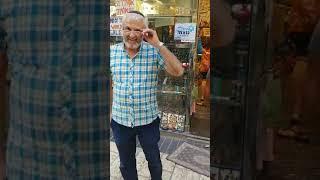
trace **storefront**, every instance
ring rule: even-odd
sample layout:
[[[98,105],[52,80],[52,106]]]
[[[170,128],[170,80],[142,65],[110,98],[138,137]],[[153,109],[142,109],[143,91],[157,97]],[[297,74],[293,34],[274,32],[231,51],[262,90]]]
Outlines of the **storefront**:
[[[213,93],[213,117],[212,140],[211,179],[232,179],[251,180],[256,179],[264,164],[276,163],[275,167],[286,170],[290,168],[298,174],[298,168],[296,162],[290,157],[291,165],[282,164],[283,159],[287,158],[291,150],[285,151],[278,148],[279,146],[302,147],[306,140],[302,133],[294,132],[293,125],[298,117],[311,117],[303,121],[309,121],[310,130],[316,130],[312,126],[313,120],[318,122],[315,107],[319,107],[318,95],[313,95],[313,100],[309,94],[300,90],[310,85],[304,81],[301,81],[308,72],[307,66],[309,62],[305,60],[307,56],[299,53],[308,46],[308,41],[303,40],[294,45],[289,33],[300,31],[306,34],[311,34],[309,26],[315,18],[307,10],[318,12],[319,6],[311,4],[319,1],[263,0],[253,0],[243,1],[231,0],[230,4],[233,16],[237,23],[237,29],[233,43],[226,47],[220,48],[215,48],[214,64],[212,89]],[[294,4],[298,2],[302,2],[298,9],[305,8],[301,15],[291,16],[295,13]],[[260,179],[279,179],[283,177],[264,176]],[[306,100],[301,102],[301,97],[310,97]],[[304,179],[293,176],[289,179]],[[298,153],[293,149],[294,157]],[[280,170],[271,171],[280,174]],[[312,107],[307,103],[314,102]],[[303,105],[308,107],[304,111]],[[306,44],[303,48],[300,43]],[[308,152],[304,148],[302,152]],[[279,155],[285,155],[282,159]],[[307,17],[302,16],[307,13]],[[278,142],[287,142],[282,144]],[[303,154],[299,155],[303,158]]]
[[[196,70],[198,65],[200,55],[197,54],[198,34],[197,32],[201,21],[203,29],[203,36],[209,36],[210,32],[209,25],[210,8],[209,4],[209,0],[198,2],[197,0],[132,0],[120,1],[112,0],[110,3],[110,27],[111,45],[122,41],[121,34],[121,16],[131,10],[138,10],[148,17],[149,27],[157,31],[160,41],[164,42],[167,48],[171,50],[186,67],[184,75],[181,77],[175,78],[168,75],[163,71],[159,73],[159,79],[158,100],[159,108],[162,119],[161,127],[163,131],[182,133],[189,133],[192,126],[192,106],[198,97],[191,93],[195,91],[196,78],[197,74]],[[210,126],[205,126],[209,132]],[[201,8],[198,11],[199,2]],[[209,114],[206,118],[209,119]]]

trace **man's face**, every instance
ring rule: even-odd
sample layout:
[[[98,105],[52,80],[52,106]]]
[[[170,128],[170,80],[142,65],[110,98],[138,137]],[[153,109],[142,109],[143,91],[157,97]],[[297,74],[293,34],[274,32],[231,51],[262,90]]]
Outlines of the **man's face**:
[[[123,23],[123,32],[122,30],[123,36],[123,40],[126,48],[134,50],[137,50],[139,47],[142,41],[143,37],[142,32],[145,27],[144,21],[143,18],[136,17],[134,14],[132,17],[128,17]]]

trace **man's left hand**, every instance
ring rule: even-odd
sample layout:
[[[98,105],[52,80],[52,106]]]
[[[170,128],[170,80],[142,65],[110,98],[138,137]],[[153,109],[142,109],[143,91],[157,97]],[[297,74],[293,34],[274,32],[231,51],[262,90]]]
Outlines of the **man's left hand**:
[[[149,29],[144,29],[142,33],[143,34],[143,38],[149,43],[153,46],[157,48],[161,48],[159,46],[160,41],[157,34],[155,30]]]

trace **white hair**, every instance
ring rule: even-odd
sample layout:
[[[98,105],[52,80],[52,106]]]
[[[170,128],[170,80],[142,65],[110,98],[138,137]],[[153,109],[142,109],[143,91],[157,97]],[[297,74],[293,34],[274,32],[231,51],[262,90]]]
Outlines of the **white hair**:
[[[131,12],[124,14],[122,18],[122,24],[128,19],[132,18],[137,20],[139,19],[143,20],[146,28],[148,28],[148,21],[147,17],[143,17],[142,15],[135,13],[129,13]]]

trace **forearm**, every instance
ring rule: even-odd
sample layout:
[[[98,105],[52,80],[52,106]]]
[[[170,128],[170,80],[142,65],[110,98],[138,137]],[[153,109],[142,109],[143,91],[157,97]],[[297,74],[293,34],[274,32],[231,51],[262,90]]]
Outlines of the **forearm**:
[[[159,51],[160,55],[164,58],[165,62],[166,69],[169,74],[173,76],[179,76],[183,75],[184,71],[184,70],[181,63],[173,53],[164,46],[160,46],[162,47],[159,47]]]
[[[170,75],[175,76],[179,76],[183,75],[184,71],[184,70],[181,63],[174,54],[169,51],[159,40],[159,39],[155,30],[150,29],[146,28],[142,33],[146,41],[159,50],[160,55],[163,57],[166,69],[166,70]]]

